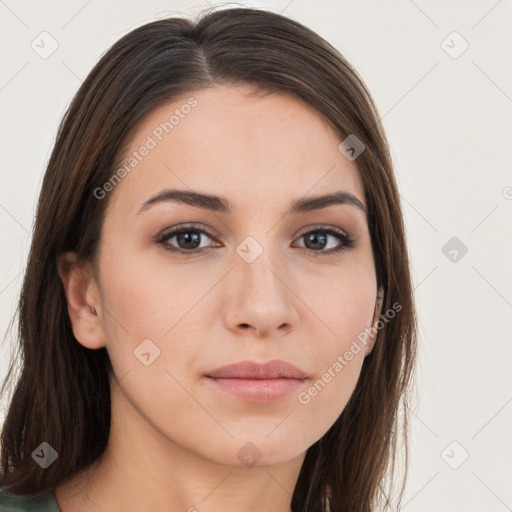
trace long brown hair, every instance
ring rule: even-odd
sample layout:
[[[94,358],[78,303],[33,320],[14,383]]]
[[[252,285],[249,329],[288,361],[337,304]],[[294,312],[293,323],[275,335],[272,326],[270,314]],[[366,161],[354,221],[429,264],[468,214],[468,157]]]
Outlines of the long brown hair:
[[[374,349],[365,359],[357,385],[345,409],[326,434],[308,449],[290,504],[294,512],[323,511],[327,493],[331,511],[367,512],[390,505],[390,489],[398,447],[407,447],[407,406],[416,352],[416,316],[401,206],[387,141],[374,103],[361,78],[341,54],[317,34],[296,21],[269,11],[245,8],[234,8],[205,12],[196,22],[185,18],[166,18],[140,26],[121,38],[101,58],[76,93],[60,125],[42,185],[29,257],[17,311],[19,348],[23,365],[10,400],[1,438],[1,484],[9,493],[35,495],[55,489],[60,483],[98,459],[107,446],[110,424],[110,361],[105,348],[90,351],[77,342],[72,331],[64,289],[57,270],[57,257],[67,251],[76,251],[79,261],[94,261],[108,198],[99,201],[93,192],[112,176],[122,145],[135,126],[149,111],[186,93],[202,90],[216,83],[255,85],[258,90],[292,93],[314,107],[339,134],[342,140],[353,134],[365,145],[356,162],[364,186],[377,281],[385,289],[383,311],[398,303],[401,311],[380,329]],[[58,462],[43,470],[30,455],[45,440],[59,453]],[[13,359],[1,391],[3,396],[14,376],[15,363]],[[400,479],[399,500],[404,490],[405,474]]]

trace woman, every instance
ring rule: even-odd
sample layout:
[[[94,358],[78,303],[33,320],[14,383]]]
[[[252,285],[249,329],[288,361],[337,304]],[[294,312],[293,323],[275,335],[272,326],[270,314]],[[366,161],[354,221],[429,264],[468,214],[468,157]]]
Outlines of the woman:
[[[400,438],[406,439],[406,403],[415,355],[416,322],[402,214],[388,147],[371,94],[343,56],[311,30],[281,15],[256,9],[234,8],[208,13],[195,23],[174,17],[146,24],[125,35],[100,60],[80,88],[62,122],[42,185],[31,249],[18,309],[23,370],[15,387],[2,432],[1,508],[73,511],[108,510],[213,511],[381,511],[391,504],[390,484]]]

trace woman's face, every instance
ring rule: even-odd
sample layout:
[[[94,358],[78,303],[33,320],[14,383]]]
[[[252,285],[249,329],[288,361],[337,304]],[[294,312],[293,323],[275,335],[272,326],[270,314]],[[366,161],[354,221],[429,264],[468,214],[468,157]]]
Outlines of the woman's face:
[[[276,465],[300,456],[330,428],[343,410],[357,382],[364,358],[372,344],[353,346],[357,336],[372,324],[376,299],[376,277],[365,211],[353,203],[309,203],[313,197],[339,193],[350,194],[365,206],[364,192],[355,162],[348,160],[338,148],[342,140],[314,108],[284,93],[249,97],[247,87],[219,86],[182,97],[149,113],[125,147],[124,172],[115,169],[114,178],[94,194],[109,203],[103,226],[96,279],[89,289],[89,303],[96,307],[99,328],[81,336],[80,342],[93,349],[105,344],[119,383],[113,391],[113,413],[142,429],[140,435],[158,437],[161,446],[171,443],[206,459],[227,465]],[[209,376],[219,367],[244,361],[264,362],[280,359],[302,370],[305,379],[215,379]],[[172,200],[158,195],[174,190],[189,194],[188,200]],[[307,206],[290,210],[298,200]],[[186,227],[180,235],[171,232]]]

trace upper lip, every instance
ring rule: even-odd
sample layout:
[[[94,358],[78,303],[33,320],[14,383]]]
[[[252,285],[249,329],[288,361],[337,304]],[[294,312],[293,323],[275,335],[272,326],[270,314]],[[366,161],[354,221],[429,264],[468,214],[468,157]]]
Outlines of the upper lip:
[[[283,360],[273,360],[263,364],[255,361],[248,360],[220,367],[210,372],[205,376],[215,378],[262,379],[275,379],[279,378],[302,379],[308,378],[307,374],[295,366]]]

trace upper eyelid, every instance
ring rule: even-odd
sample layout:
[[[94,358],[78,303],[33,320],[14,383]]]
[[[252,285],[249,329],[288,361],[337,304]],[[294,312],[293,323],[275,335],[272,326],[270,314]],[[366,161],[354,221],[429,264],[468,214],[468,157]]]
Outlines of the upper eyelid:
[[[161,231],[157,236],[157,238],[161,238],[168,235],[172,235],[174,236],[178,233],[183,230],[188,230],[192,231],[195,230],[204,233],[213,238],[217,236],[215,232],[212,232],[212,230],[200,224],[196,225],[197,224],[182,224],[184,225],[179,225],[167,228]]]
[[[338,247],[332,248],[326,251],[323,250],[317,251],[313,249],[305,248],[308,254],[312,255],[316,258],[334,256],[341,254],[358,246],[358,236],[353,236],[343,229],[329,224],[309,226],[300,235],[296,235],[293,240],[300,240],[309,233],[325,231],[327,235],[337,239],[338,243]],[[179,248],[170,243],[171,239],[175,238],[178,234],[189,231],[197,231],[205,234],[215,242],[219,243],[216,235],[210,232],[210,228],[205,228],[188,222],[188,224],[176,225],[171,228],[164,229],[160,234],[153,238],[154,242],[162,246],[163,249],[180,255],[192,257],[195,255],[203,254],[213,246],[199,248],[195,248],[190,250]]]
[[[209,228],[199,222],[198,224],[191,223],[187,224],[179,225],[164,229],[156,238],[159,239],[165,238],[169,239],[174,238],[181,230],[196,230],[207,235],[212,239],[216,239],[218,235]],[[301,234],[296,236],[295,238],[300,238],[311,232],[331,229],[335,232],[339,231],[348,238],[354,238],[346,230],[329,224],[320,224],[307,227]]]

